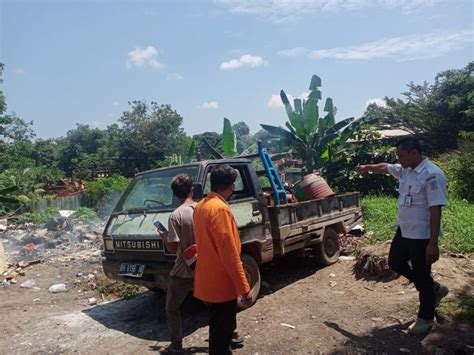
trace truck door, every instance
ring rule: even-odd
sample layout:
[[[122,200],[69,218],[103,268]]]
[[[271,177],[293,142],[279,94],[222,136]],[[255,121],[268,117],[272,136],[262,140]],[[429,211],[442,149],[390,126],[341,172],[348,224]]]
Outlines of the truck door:
[[[268,213],[263,201],[261,188],[256,175],[254,171],[249,171],[249,165],[245,163],[228,164],[237,171],[237,178],[235,182],[235,189],[233,194],[228,201],[239,229],[240,238],[242,246],[241,257],[245,274],[250,286],[250,296],[253,304],[257,299],[260,291],[261,281],[260,273],[258,265],[269,261],[273,259],[273,242],[271,234]],[[210,174],[212,170],[216,165],[207,166],[206,179],[203,189],[203,194],[206,195],[210,190]],[[244,309],[245,307],[239,300],[237,304],[238,309]]]
[[[262,248],[265,249],[271,249],[272,245],[270,230],[267,212],[260,196],[261,192],[257,190],[253,179],[257,179],[256,176],[252,178],[248,165],[244,163],[230,164],[237,172],[237,178],[235,184],[235,189],[233,194],[228,201],[239,229],[242,244],[257,242],[262,246],[267,245],[270,240],[270,246]],[[203,194],[206,195],[210,190],[210,173],[216,165],[208,165],[206,173],[206,180],[203,189]],[[260,257],[256,260],[262,261]]]

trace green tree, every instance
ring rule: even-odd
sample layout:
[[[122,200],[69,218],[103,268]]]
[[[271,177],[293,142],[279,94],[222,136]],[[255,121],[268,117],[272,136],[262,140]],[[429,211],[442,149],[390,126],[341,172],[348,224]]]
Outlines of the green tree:
[[[232,130],[235,132],[237,140],[237,151],[239,154],[241,153],[247,148],[251,145],[255,143],[255,141],[250,133],[250,130],[248,126],[245,122],[241,121],[242,122],[238,122],[232,126]]]
[[[59,151],[59,160],[58,167],[62,170],[69,176],[71,176],[73,169],[73,163],[80,159],[81,154],[96,154],[99,148],[103,143],[103,139],[105,135],[105,132],[97,128],[91,128],[87,125],[77,124],[77,128],[67,132],[66,136],[57,140]]]
[[[119,122],[123,125],[118,132],[114,132],[113,142],[121,160],[117,163],[121,173],[127,176],[131,176],[136,168],[140,171],[147,170],[156,166],[161,161],[174,154],[184,156],[189,149],[191,142],[184,132],[183,128],[181,127],[183,119],[170,105],[158,105],[155,101],[148,104],[143,101],[134,101],[130,103],[131,107],[129,111],[124,112]]]
[[[57,162],[59,158],[59,153],[57,143],[52,139],[43,140],[45,139],[37,139],[34,143],[34,147],[31,153],[32,160],[33,158],[37,166],[47,166],[52,167],[57,166]]]
[[[460,131],[470,132],[474,130],[474,62],[470,62],[467,66],[461,69],[454,69],[443,71],[436,76],[433,84],[424,83],[420,85],[412,82],[408,85],[408,91],[402,94],[404,99],[385,98],[388,107],[369,106],[366,113],[380,117],[388,124],[404,126],[414,133],[422,137],[429,153],[438,154],[456,148]]]
[[[222,142],[222,138],[220,134],[216,132],[205,132],[200,134],[194,135],[193,138],[196,142],[197,151],[200,155],[201,159],[213,159],[214,155],[209,147],[204,141],[205,139],[209,144],[210,146],[215,148],[220,154],[223,154],[221,140]]]

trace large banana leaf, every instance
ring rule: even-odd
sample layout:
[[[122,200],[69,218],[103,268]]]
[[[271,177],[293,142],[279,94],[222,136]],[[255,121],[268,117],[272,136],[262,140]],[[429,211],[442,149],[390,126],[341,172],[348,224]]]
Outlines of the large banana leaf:
[[[319,141],[313,145],[314,150],[315,149],[319,146],[321,149],[321,151],[333,140],[337,138],[340,133],[336,132],[332,133],[330,133],[320,137]]]
[[[282,89],[280,92],[280,97],[285,107],[287,115],[291,124],[294,128],[298,136],[302,136],[305,134],[304,125],[302,114],[298,114],[297,112],[293,111],[292,107],[284,91]]]
[[[330,128],[327,130],[327,134],[336,132],[350,124],[350,123],[354,121],[355,118],[353,117],[349,117],[338,122]]]
[[[287,114],[291,112],[293,112],[293,110],[285,92],[282,89],[280,92],[280,97],[285,107]]]
[[[10,193],[18,190],[18,186],[14,185],[9,187],[1,189],[0,190],[0,203],[13,203],[11,204],[19,203],[19,201],[17,198],[10,196],[5,196]]]
[[[324,111],[328,113],[326,116],[327,118],[327,128],[332,127],[335,123],[335,107],[334,107],[332,98],[328,97],[326,100],[324,108]]]
[[[192,160],[196,155],[196,141],[192,139],[191,144],[184,158],[184,163],[190,163]]]
[[[261,124],[261,127],[268,132],[273,135],[278,136],[284,139],[288,145],[295,145],[301,148],[305,146],[305,143],[301,138],[294,134],[288,131],[281,127],[274,126],[263,124]]]
[[[225,158],[209,143],[205,138],[202,138],[202,140],[209,149],[211,153],[215,159],[221,159]]]
[[[0,190],[0,195],[5,195],[18,190],[18,186],[14,185],[9,187],[1,189]]]
[[[311,79],[310,86],[309,85],[309,90],[315,90],[319,87],[321,87],[321,78],[319,76],[315,75],[313,75]]]
[[[320,100],[322,97],[321,91],[317,89],[313,90],[312,90],[308,96],[308,99],[311,99]]]
[[[303,110],[304,124],[305,132],[310,133],[314,131],[318,124],[319,116],[318,110],[317,100],[312,99],[308,99],[304,104]]]
[[[0,203],[11,203],[13,204],[21,202],[17,199],[13,197],[0,196]]]
[[[301,114],[303,113],[302,104],[302,100],[298,98],[296,98],[295,100],[294,98],[294,103],[295,111],[297,114]]]
[[[232,126],[230,122],[227,118],[224,118],[224,121],[222,137],[222,148],[224,152],[227,156],[232,156],[230,157],[237,155],[237,139],[235,133],[232,128]]]

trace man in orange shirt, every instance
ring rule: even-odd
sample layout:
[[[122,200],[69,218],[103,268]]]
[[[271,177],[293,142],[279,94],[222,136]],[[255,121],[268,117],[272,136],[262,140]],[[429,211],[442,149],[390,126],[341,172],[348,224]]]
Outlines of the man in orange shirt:
[[[198,259],[195,271],[195,277],[194,296],[207,303],[209,313],[209,355],[231,354],[231,338],[236,327],[237,299],[240,295],[244,304],[250,305],[251,301],[249,294],[250,288],[246,278],[240,256],[241,248],[238,230],[230,208],[226,201],[233,194],[237,173],[233,168],[227,165],[220,165],[213,170],[210,177],[211,191],[196,207],[193,215],[195,236],[198,252]]]

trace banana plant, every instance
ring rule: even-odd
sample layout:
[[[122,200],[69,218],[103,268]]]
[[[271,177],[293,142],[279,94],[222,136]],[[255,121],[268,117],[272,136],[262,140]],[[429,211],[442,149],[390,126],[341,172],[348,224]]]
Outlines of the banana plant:
[[[225,156],[230,157],[236,156],[238,154],[237,149],[237,140],[236,135],[232,128],[230,120],[224,117],[222,137],[221,144],[224,155],[222,154],[214,147],[204,138],[203,140],[209,149],[211,153],[215,159],[223,159]]]
[[[196,144],[195,140],[192,140],[189,148],[183,160],[183,163],[190,163],[192,160],[196,155]]]
[[[323,110],[326,114],[322,117],[319,116],[319,110],[318,101],[321,100],[321,80],[319,76],[313,74],[309,88],[310,92],[306,99],[295,98],[292,106],[285,92],[281,89],[280,96],[285,108],[289,121],[286,122],[286,129],[280,126],[274,126],[261,124],[261,127],[268,132],[283,139],[287,145],[291,147],[297,155],[303,159],[304,169],[306,173],[310,173],[314,170],[322,170],[327,162],[332,160],[334,148],[338,145],[345,143],[354,129],[360,126],[364,122],[360,120],[355,121],[354,117],[350,117],[335,123],[335,116],[338,109],[334,106],[332,98],[326,98],[325,105]]]

